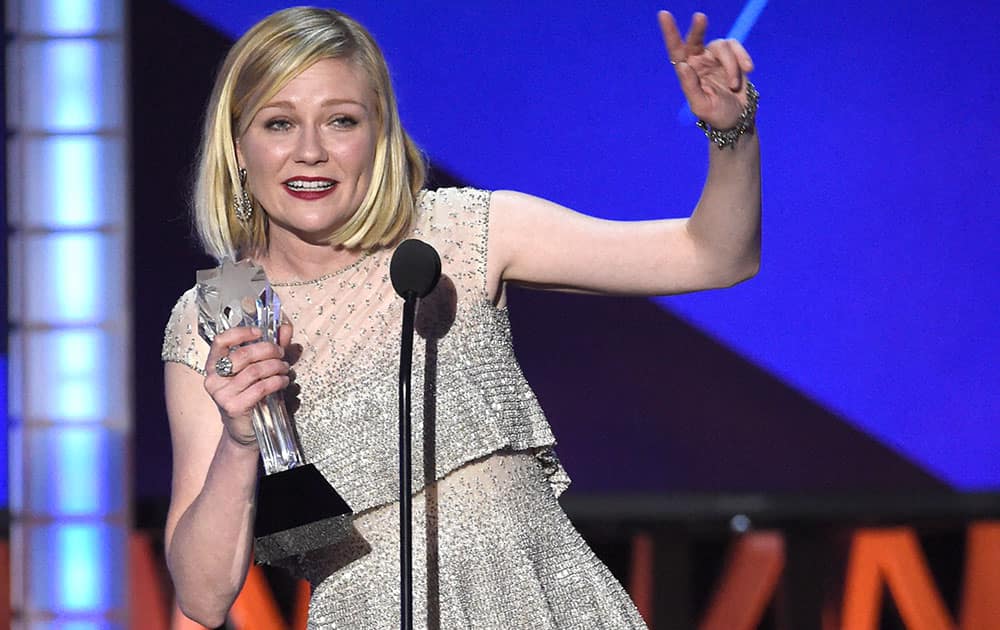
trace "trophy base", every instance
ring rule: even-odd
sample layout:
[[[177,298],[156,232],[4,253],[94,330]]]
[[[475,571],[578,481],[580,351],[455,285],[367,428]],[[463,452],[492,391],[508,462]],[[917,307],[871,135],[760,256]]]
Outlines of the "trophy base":
[[[301,466],[262,477],[258,485],[255,527],[255,560],[259,563],[270,563],[331,545],[344,538],[351,529],[352,510],[311,463]]]

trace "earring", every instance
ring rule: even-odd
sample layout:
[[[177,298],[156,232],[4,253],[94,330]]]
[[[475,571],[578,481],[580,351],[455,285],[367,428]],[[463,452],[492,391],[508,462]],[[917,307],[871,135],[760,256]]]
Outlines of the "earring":
[[[246,169],[241,167],[238,171],[240,182],[240,190],[238,193],[234,192],[234,203],[233,207],[235,215],[239,219],[241,223],[247,224],[251,220],[253,212],[253,205],[245,186],[247,175]]]

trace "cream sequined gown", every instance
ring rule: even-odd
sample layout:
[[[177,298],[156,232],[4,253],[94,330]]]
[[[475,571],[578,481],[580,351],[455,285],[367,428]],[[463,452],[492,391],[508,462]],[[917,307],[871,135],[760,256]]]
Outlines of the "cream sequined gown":
[[[556,501],[569,482],[552,449],[555,439],[513,355],[507,312],[492,305],[485,288],[489,192],[469,189],[423,192],[413,236],[434,245],[442,257],[442,279],[433,293],[419,303],[414,347],[413,400],[414,627],[476,630],[646,628],[624,590],[576,532]],[[289,401],[307,460],[314,463],[357,513],[352,536],[332,546],[289,559],[282,564],[314,585],[308,627],[375,630],[399,628],[398,473],[398,361],[402,306],[387,277],[391,251],[376,251],[337,273],[316,280],[274,285],[303,352],[294,367],[297,390]],[[198,337],[193,289],[180,298],[167,327],[162,358],[203,371],[208,346]]]

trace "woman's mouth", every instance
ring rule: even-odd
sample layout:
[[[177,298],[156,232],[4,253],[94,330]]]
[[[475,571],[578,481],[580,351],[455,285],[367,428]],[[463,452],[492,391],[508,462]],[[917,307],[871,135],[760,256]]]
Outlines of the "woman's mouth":
[[[286,191],[294,197],[306,200],[313,200],[322,198],[331,193],[336,187],[337,181],[325,178],[309,178],[304,177],[290,179],[283,182]]]

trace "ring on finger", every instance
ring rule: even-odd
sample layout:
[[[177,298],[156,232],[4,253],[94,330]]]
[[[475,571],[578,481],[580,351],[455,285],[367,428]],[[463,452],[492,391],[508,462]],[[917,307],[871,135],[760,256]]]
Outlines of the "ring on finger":
[[[686,61],[686,59],[675,60],[671,59],[670,58],[670,62],[672,66],[675,66]]]
[[[233,364],[231,358],[227,355],[219,358],[215,364],[215,371],[217,375],[224,377],[231,377],[233,374]]]

